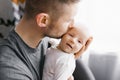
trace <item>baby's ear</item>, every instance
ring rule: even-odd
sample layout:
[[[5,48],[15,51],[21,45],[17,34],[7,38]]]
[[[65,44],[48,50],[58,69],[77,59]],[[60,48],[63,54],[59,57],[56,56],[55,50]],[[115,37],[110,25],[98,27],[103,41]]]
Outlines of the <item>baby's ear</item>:
[[[87,41],[86,40],[85,49],[86,51],[89,45],[90,45],[93,39],[93,37],[89,37]]]

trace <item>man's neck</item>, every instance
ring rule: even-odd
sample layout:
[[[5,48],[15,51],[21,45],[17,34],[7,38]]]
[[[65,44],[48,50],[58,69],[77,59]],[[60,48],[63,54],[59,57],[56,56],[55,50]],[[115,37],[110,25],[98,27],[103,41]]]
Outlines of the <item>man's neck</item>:
[[[16,27],[15,30],[16,32],[22,39],[27,45],[33,48],[36,48],[40,42],[44,37],[43,33],[39,31],[37,31],[37,28],[35,27],[37,27],[35,23],[33,22],[35,21],[32,21],[24,20],[24,17]]]

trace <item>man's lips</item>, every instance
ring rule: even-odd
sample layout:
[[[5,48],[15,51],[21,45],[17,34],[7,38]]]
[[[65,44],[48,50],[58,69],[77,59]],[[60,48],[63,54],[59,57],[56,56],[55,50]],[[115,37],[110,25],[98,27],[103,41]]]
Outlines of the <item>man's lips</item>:
[[[72,47],[70,44],[66,43],[71,49]]]

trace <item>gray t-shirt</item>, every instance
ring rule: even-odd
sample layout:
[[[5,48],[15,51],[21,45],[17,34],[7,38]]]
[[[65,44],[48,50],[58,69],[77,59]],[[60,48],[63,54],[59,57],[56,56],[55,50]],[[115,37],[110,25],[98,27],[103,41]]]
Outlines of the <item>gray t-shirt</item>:
[[[44,61],[44,55],[46,52],[46,50],[48,46],[48,40],[49,38],[47,37],[42,40],[37,48],[32,48],[28,46],[28,45],[23,42],[23,41],[15,31],[13,31],[15,30],[11,31],[7,39],[4,40],[0,42],[0,80],[43,80],[41,79]]]

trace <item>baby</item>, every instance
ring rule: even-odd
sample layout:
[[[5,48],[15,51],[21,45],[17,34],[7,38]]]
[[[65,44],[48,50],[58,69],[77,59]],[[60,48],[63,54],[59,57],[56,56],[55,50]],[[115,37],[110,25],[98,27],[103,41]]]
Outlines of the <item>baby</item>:
[[[67,33],[63,35],[59,44],[57,45],[59,46],[53,47],[48,48],[46,55],[45,63],[43,71],[43,79],[41,80],[68,80],[70,76],[72,76],[73,73],[75,69],[75,59],[76,61],[74,54],[78,52],[86,43],[90,36],[88,29],[84,26],[83,25],[79,25],[79,28],[78,26],[74,27],[73,26],[70,30],[69,29]]]

